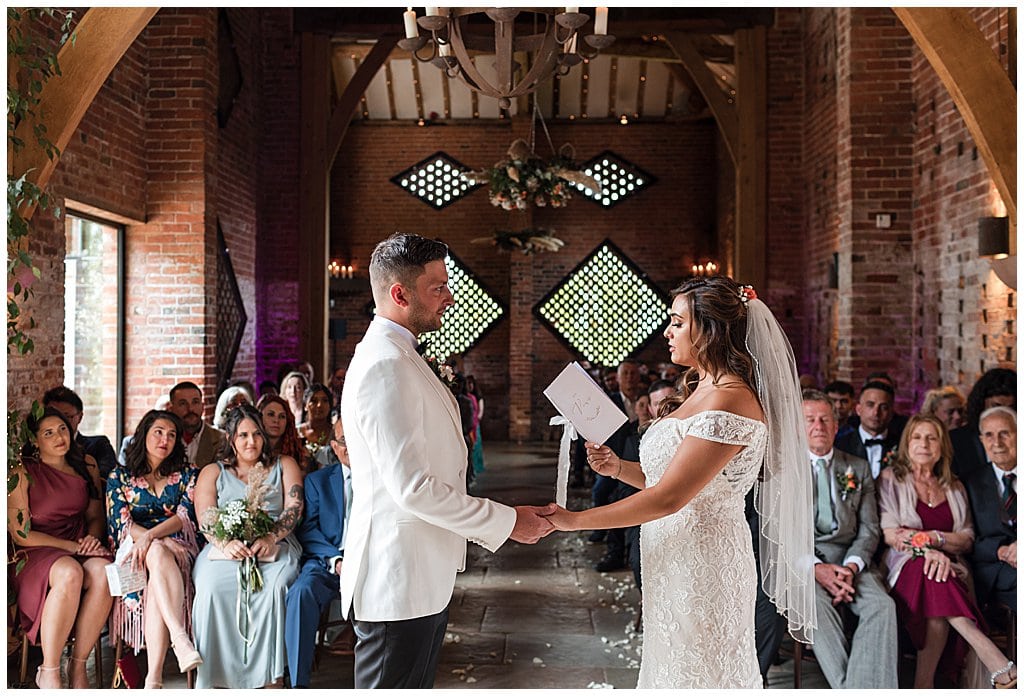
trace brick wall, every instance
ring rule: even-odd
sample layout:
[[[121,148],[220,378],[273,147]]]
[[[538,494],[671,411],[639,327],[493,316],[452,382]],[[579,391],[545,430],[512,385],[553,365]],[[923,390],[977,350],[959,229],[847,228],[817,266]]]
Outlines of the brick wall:
[[[529,136],[529,119],[501,123],[411,128],[406,124],[353,124],[333,171],[331,224],[334,253],[364,278],[369,255],[376,242],[397,229],[442,238],[487,287],[510,306],[510,315],[465,356],[465,371],[476,376],[487,401],[487,438],[541,437],[550,434],[547,418],[555,413],[541,392],[573,355],[532,317],[532,307],[605,238],[609,238],[666,292],[676,285],[697,257],[715,254],[716,127],[709,121],[673,124],[581,125],[548,124],[555,147],[571,140],[581,162],[608,148],[657,177],[659,181],[644,193],[606,210],[578,197],[563,209],[534,209],[528,213],[510,213],[491,206],[484,188],[440,212],[433,210],[388,181],[392,176],[440,149],[470,167],[485,167],[500,159],[513,138]],[[568,244],[560,253],[511,258],[470,240],[501,230],[518,230],[530,225],[551,229]],[[363,292],[339,298],[331,316],[347,320],[348,338],[332,347],[340,362],[346,362],[369,321],[365,308],[371,299],[367,283]],[[654,340],[639,356],[653,364],[667,358],[662,341]],[[540,135],[537,147],[543,154],[548,147]]]

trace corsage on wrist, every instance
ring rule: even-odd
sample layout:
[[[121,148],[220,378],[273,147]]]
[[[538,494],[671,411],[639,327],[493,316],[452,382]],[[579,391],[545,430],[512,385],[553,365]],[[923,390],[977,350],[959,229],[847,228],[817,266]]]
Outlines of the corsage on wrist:
[[[932,549],[930,533],[919,531],[914,534],[909,541],[904,543],[908,546],[913,557],[923,557],[928,549]]]

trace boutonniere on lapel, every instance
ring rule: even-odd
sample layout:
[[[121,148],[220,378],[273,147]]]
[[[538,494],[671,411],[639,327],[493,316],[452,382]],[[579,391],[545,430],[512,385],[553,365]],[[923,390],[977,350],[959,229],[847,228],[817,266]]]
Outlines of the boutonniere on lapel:
[[[893,447],[884,454],[880,463],[880,470],[888,468],[892,466],[896,459],[898,447]]]
[[[842,500],[845,502],[849,496],[861,490],[862,486],[861,480],[856,477],[851,466],[847,466],[846,470],[841,473],[837,473],[836,477],[838,485],[838,489]]]
[[[432,371],[439,379],[446,388],[450,389],[454,383],[455,379],[455,373],[453,368],[449,365],[439,360],[433,356],[428,356],[424,355],[423,358]]]

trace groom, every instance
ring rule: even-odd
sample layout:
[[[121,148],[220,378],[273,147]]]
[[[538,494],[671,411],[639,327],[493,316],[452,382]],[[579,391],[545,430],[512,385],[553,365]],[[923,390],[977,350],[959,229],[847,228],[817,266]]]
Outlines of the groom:
[[[494,552],[508,539],[533,544],[554,529],[541,514],[550,510],[526,506],[511,507],[466,494],[467,452],[457,405],[449,389],[416,351],[418,334],[439,330],[443,313],[454,304],[445,264],[446,245],[413,234],[395,234],[376,245],[368,268],[377,313],[350,361],[340,405],[352,467],[353,500],[340,583],[344,614],[352,608],[355,633],[355,688],[432,688],[456,574],[464,569],[467,538]]]

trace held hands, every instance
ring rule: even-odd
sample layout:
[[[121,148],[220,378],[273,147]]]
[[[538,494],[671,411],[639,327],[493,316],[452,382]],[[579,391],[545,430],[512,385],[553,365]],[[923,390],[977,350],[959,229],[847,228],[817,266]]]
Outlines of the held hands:
[[[559,506],[552,504],[554,507],[554,511],[547,515],[547,518],[554,528],[560,531],[575,531],[579,529],[575,523],[575,518],[577,513],[568,510]]]
[[[595,472],[604,476],[615,478],[621,473],[622,461],[609,447],[591,442],[587,441],[585,447],[586,447],[587,459],[589,465]]]
[[[847,603],[853,601],[856,592],[853,584],[854,572],[847,566],[841,566],[822,562],[814,566],[815,579],[832,597],[832,605],[835,606],[841,603]]]
[[[997,556],[999,560],[1006,563],[1015,569],[1017,568],[1016,540],[1010,544],[998,547]]]
[[[555,503],[550,503],[545,506],[515,506],[516,520],[509,538],[520,543],[533,544],[556,529],[546,516],[553,513],[557,507]]]
[[[108,552],[104,545],[92,535],[87,535],[77,540],[78,545],[75,554],[83,556],[101,556],[108,555]]]

